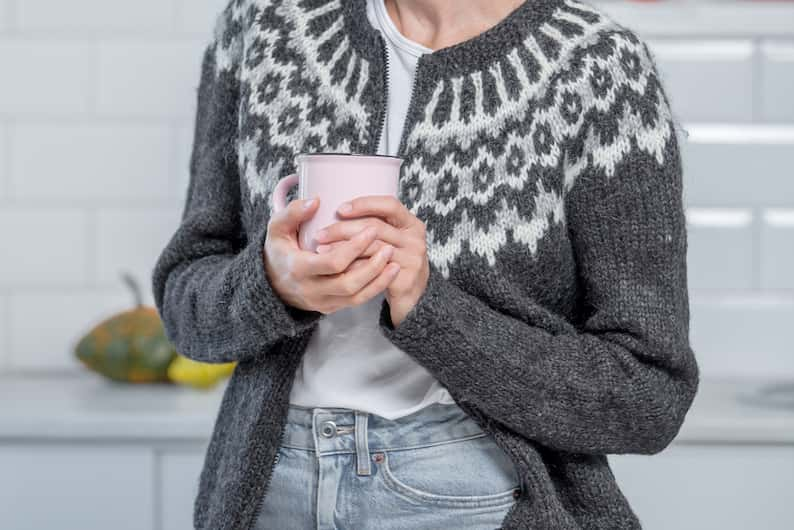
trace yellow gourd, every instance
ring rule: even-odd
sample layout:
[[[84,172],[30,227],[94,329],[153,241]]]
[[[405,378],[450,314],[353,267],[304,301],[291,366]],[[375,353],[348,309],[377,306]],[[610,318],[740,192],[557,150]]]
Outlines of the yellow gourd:
[[[176,357],[170,364],[167,371],[169,379],[176,383],[188,385],[200,389],[207,389],[212,387],[225,378],[232,374],[237,362],[232,362],[219,364],[215,363],[206,363],[198,362],[183,356],[178,353]]]

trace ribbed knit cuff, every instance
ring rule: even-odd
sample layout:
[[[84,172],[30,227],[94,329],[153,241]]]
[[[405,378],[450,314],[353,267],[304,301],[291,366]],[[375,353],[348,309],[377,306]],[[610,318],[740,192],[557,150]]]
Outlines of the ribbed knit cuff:
[[[254,235],[244,250],[245,256],[246,270],[241,279],[241,287],[248,296],[251,321],[260,324],[268,336],[281,334],[291,336],[297,335],[306,331],[325,315],[321,312],[304,310],[285,303],[274,290],[266,273],[263,250],[267,234],[267,226],[263,226]]]
[[[423,343],[425,337],[442,318],[449,318],[448,308],[453,301],[448,290],[455,287],[450,285],[438,270],[431,266],[426,288],[414,307],[409,311],[401,323],[395,328],[392,322],[390,314],[390,308],[386,299],[383,300],[379,317],[379,326],[386,337],[399,347],[408,346],[413,343]]]

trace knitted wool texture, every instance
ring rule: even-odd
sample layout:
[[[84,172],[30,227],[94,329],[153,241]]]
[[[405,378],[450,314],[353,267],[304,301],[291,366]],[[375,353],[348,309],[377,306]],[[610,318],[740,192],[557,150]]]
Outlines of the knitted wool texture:
[[[450,392],[453,397],[511,457],[522,480],[522,494],[504,520],[503,529],[640,528],[640,522],[617,485],[605,455],[627,453],[653,454],[662,450],[675,438],[698,389],[699,369],[690,345],[686,261],[687,248],[680,155],[669,103],[651,55],[643,41],[590,4],[574,0],[528,0],[498,24],[477,37],[421,58],[399,152],[404,159],[399,199],[426,224],[430,279],[421,299],[397,328],[391,325],[387,300],[377,316],[383,335],[427,368]],[[264,270],[262,253],[275,182],[295,170],[294,155],[305,151],[376,153],[387,71],[379,35],[366,21],[365,0],[230,0],[219,17],[203,57],[187,198],[180,225],[154,265],[152,288],[168,336],[183,355],[205,362],[240,361],[224,394],[202,470],[193,514],[196,529],[250,529],[268,484],[283,431],[294,372],[322,313],[287,306],[272,289]]]

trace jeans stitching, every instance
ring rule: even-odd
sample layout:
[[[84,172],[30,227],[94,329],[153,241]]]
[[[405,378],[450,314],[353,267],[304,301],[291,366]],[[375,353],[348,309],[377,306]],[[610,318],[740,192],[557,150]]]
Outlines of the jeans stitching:
[[[455,507],[504,507],[516,502],[514,495],[517,485],[503,492],[493,494],[473,496],[461,496],[437,494],[422,491],[405,484],[393,475],[388,463],[388,451],[384,451],[384,460],[381,462],[383,478],[389,489],[400,495],[416,500]]]

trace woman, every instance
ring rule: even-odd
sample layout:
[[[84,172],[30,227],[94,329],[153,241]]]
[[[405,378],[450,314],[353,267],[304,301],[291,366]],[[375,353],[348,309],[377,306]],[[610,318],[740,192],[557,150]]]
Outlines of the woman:
[[[194,514],[195,528],[506,528],[640,528],[640,522],[615,482],[606,454],[657,454],[674,439],[696,394],[700,372],[688,340],[687,250],[680,157],[671,110],[646,44],[591,5],[577,0],[483,0],[461,3],[438,0],[231,0],[217,21],[214,38],[204,52],[188,193],[181,223],[155,265],[152,288],[167,334],[182,354],[206,362],[239,361],[224,396],[202,470]],[[277,180],[294,171],[294,156],[305,151],[397,155],[403,158],[399,197],[360,196],[328,226],[317,253],[299,250],[295,231],[317,210],[318,201],[296,200],[272,216],[270,197]]]

